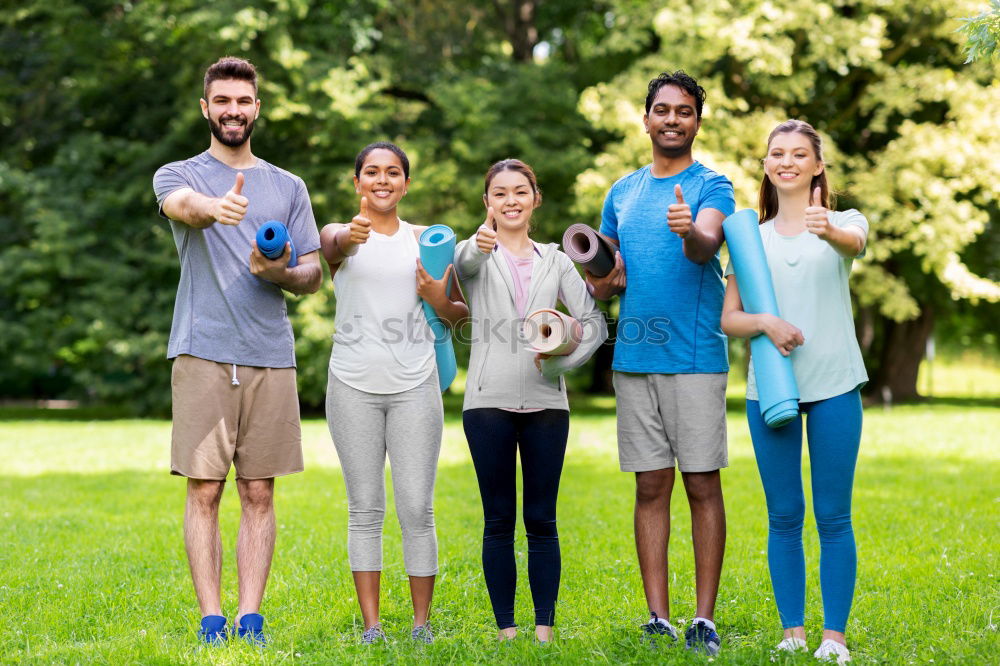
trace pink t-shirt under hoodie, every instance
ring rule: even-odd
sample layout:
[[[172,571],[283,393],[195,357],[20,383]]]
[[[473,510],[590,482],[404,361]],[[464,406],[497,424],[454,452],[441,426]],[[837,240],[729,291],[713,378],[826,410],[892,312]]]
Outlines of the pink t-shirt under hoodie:
[[[497,245],[506,260],[514,282],[515,308],[520,318],[524,319],[527,313],[526,309],[531,280],[534,258],[538,251],[533,245],[532,255],[525,258],[517,257],[498,243]],[[509,407],[503,410],[518,413],[531,413],[543,410],[537,408],[515,409]]]

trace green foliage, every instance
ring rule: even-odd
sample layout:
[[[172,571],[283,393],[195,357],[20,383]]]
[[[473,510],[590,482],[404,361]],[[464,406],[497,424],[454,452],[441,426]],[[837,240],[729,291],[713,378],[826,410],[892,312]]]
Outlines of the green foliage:
[[[857,207],[867,216],[872,226],[867,255],[855,271],[853,285],[860,308],[869,310],[877,330],[867,348],[869,370],[878,373],[888,325],[916,318],[924,307],[944,319],[964,301],[983,304],[979,317],[995,320],[1000,293],[993,252],[983,253],[978,246],[996,246],[1000,205],[995,184],[1000,178],[1000,116],[989,111],[1000,107],[1000,67],[987,61],[964,67],[959,52],[961,45],[950,20],[976,3],[941,0],[800,3],[793,0],[742,3],[702,1],[672,3],[653,14],[652,24],[659,37],[660,50],[581,94],[581,112],[596,126],[622,137],[603,151],[577,181],[577,209],[583,217],[597,218],[606,188],[624,172],[648,161],[648,140],[639,129],[646,82],[662,70],[684,69],[695,76],[708,92],[705,116],[695,156],[730,177],[736,186],[737,208],[755,207],[767,134],[779,122],[789,117],[809,120],[824,136],[830,171],[842,208]]]
[[[349,219],[358,206],[351,181],[354,155],[363,145],[382,138],[399,142],[413,159],[413,184],[400,212],[413,223],[447,223],[465,236],[482,220],[482,174],[494,160],[517,156],[534,165],[546,200],[536,214],[536,238],[555,241],[569,222],[597,222],[604,193],[612,181],[648,159],[648,142],[640,127],[645,83],[661,69],[686,68],[708,88],[709,100],[697,156],[734,179],[740,205],[752,204],[764,139],[772,126],[789,115],[813,121],[827,138],[832,172],[844,205],[860,207],[874,224],[870,250],[855,283],[859,304],[886,322],[914,317],[918,304],[932,304],[941,322],[957,312],[987,333],[998,318],[994,304],[998,297],[997,113],[1000,91],[995,60],[962,66],[954,18],[977,12],[974,0],[745,1],[653,2],[646,0],[602,0],[543,2],[424,0],[288,0],[135,2],[55,0],[0,7],[0,287],[0,397],[56,397],[131,404],[139,412],[164,412],[169,403],[166,347],[178,270],[170,229],[155,213],[150,179],[157,166],[204,151],[209,136],[197,104],[204,67],[227,52],[251,58],[261,70],[262,119],[254,136],[254,153],[304,177],[320,224]],[[320,295],[289,299],[298,352],[301,396],[307,405],[321,405],[335,300],[327,281]],[[521,4],[534,10],[530,26],[509,20]]]
[[[441,564],[431,619],[439,640],[428,648],[414,646],[406,637],[412,620],[398,525],[389,499],[385,525],[381,616],[393,643],[373,649],[356,644],[362,628],[346,554],[347,509],[342,478],[324,421],[303,423],[306,472],[276,481],[277,545],[263,608],[271,644],[261,653],[237,642],[215,651],[198,649],[194,633],[199,616],[185,560],[182,532],[184,481],[165,473],[171,425],[166,421],[54,422],[45,420],[0,422],[0,493],[6,500],[0,519],[5,548],[0,549],[0,634],[6,663],[188,664],[329,663],[706,664],[680,647],[653,651],[640,643],[639,623],[647,618],[632,535],[633,476],[618,471],[613,411],[603,411],[574,410],[568,456],[560,487],[559,528],[563,567],[554,644],[543,649],[530,641],[532,610],[526,572],[526,541],[520,525],[515,542],[519,572],[516,613],[522,636],[512,644],[499,646],[481,570],[482,517],[476,481],[457,411],[449,411],[436,490],[436,516]],[[990,434],[1000,429],[1000,409],[981,407],[923,406],[865,412],[865,434],[855,482],[853,518],[858,544],[858,584],[846,635],[856,663],[992,664],[999,645],[996,628],[998,535],[995,506],[1000,467]],[[731,467],[724,471],[728,530],[726,557],[715,613],[724,647],[714,664],[766,664],[782,633],[768,577],[766,509],[742,412],[729,420]],[[670,551],[672,620],[679,622],[694,615],[694,573],[688,504],[679,483],[673,492]],[[223,609],[231,618],[236,611],[235,542],[240,507],[234,488],[228,487],[220,511],[224,550]],[[818,543],[811,511],[807,511],[804,544],[808,559],[806,623],[810,646],[816,648],[822,627]],[[816,663],[807,656],[776,663]]]
[[[309,186],[318,223],[349,219],[357,205],[352,184],[354,154],[367,142],[385,138],[400,142],[413,158],[415,180],[401,213],[416,223],[443,222],[469,234],[482,219],[481,178],[491,161],[515,155],[535,165],[547,200],[538,218],[540,239],[557,239],[564,225],[577,172],[588,163],[589,127],[576,110],[579,86],[590,83],[561,57],[582,58],[577,42],[608,30],[565,4],[538,12],[539,35],[559,37],[545,63],[512,63],[506,34],[493,2],[464,3],[424,0],[399,7],[384,0],[317,2],[304,0],[204,3],[188,2],[123,4],[107,0],[87,3],[62,1],[0,11],[0,122],[5,138],[0,160],[0,227],[4,235],[0,281],[0,354],[11,361],[0,367],[0,397],[67,397],[129,403],[139,412],[164,411],[169,404],[168,365],[163,358],[178,270],[169,228],[155,216],[150,177],[160,164],[194,155],[207,147],[208,132],[197,105],[204,68],[226,52],[249,57],[261,71],[262,118],[254,138],[254,152],[302,176]],[[290,300],[305,403],[322,404],[334,304],[328,283],[320,295]]]
[[[958,30],[967,36],[966,52],[967,56],[966,63],[970,63],[976,60],[1000,57],[997,47],[1000,39],[1000,0],[990,0],[990,8],[977,16],[959,19],[965,24]]]

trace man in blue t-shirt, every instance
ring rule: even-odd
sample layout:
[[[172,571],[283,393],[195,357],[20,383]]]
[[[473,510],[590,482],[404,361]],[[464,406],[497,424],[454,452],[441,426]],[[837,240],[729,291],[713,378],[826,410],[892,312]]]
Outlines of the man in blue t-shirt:
[[[676,465],[680,468],[691,511],[696,573],[697,612],[686,634],[686,648],[714,655],[721,645],[714,623],[714,611],[725,545],[725,516],[719,470],[727,465],[725,395],[728,366],[726,338],[719,327],[724,290],[718,250],[723,240],[722,220],[735,211],[734,193],[731,181],[692,159],[692,145],[700,127],[705,91],[689,75],[679,71],[662,74],[649,83],[643,121],[652,146],[652,163],[618,180],[609,190],[602,213],[601,233],[619,244],[614,270],[602,279],[587,273],[596,298],[607,299],[618,293],[621,299],[613,364],[617,410],[620,469],[636,474],[635,535],[641,574],[651,618],[642,628],[650,638],[665,635],[675,640],[678,634],[669,621],[668,569],[669,509]]]

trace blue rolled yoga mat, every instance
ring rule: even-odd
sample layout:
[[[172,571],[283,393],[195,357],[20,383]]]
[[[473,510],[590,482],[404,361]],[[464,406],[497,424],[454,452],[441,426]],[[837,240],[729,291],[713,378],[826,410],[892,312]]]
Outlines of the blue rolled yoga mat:
[[[418,243],[420,259],[425,270],[435,279],[441,279],[449,265],[453,263],[456,240],[455,234],[452,229],[445,225],[437,224],[429,227],[421,233]],[[447,390],[455,378],[457,371],[457,362],[450,332],[446,324],[439,319],[432,306],[425,301],[423,306],[426,317],[433,333],[440,391]],[[450,279],[445,291],[450,295]],[[454,279],[454,268],[451,275]]]
[[[284,253],[284,247],[286,243],[291,243],[288,267],[293,267],[297,265],[297,253],[285,225],[278,221],[272,220],[263,224],[258,230],[256,236],[256,243],[262,254],[271,259],[276,259]]]
[[[768,313],[780,317],[770,273],[760,234],[757,213],[750,209],[745,209],[728,216],[723,223],[725,237],[737,281],[744,311],[754,314]],[[777,428],[796,418],[798,414],[798,403],[799,395],[790,357],[783,356],[764,333],[750,339],[750,348],[753,361],[760,408],[763,419],[769,427]]]

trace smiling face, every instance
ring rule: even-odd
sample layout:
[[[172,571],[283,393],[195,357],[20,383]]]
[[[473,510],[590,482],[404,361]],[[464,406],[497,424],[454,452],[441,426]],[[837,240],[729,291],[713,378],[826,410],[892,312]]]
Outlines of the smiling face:
[[[784,132],[774,135],[770,143],[764,162],[765,175],[778,191],[789,192],[811,188],[814,177],[823,172],[824,164],[817,157],[809,137],[799,132]]]
[[[376,210],[384,212],[393,210],[405,193],[410,181],[405,175],[402,162],[396,154],[386,149],[378,148],[370,151],[365,157],[359,173],[354,179],[356,191],[359,195],[367,198],[368,205]]]
[[[485,205],[494,209],[494,218],[500,228],[511,230],[528,230],[533,209],[537,207],[539,200],[527,176],[521,172],[507,169],[495,174],[488,185],[484,200]]]
[[[697,116],[695,98],[680,87],[668,84],[661,87],[654,98],[649,111],[643,118],[645,128],[650,137],[655,150],[668,157],[679,157],[690,154],[694,140],[700,127],[700,121]]]
[[[212,82],[208,89],[208,98],[200,100],[203,116],[208,120],[213,136],[224,145],[233,148],[241,146],[248,141],[252,133],[255,121],[259,114],[260,102],[256,97],[254,86],[248,81],[236,79],[221,79]]]

